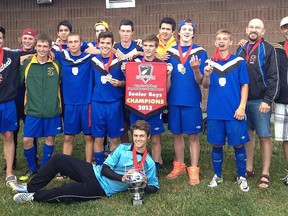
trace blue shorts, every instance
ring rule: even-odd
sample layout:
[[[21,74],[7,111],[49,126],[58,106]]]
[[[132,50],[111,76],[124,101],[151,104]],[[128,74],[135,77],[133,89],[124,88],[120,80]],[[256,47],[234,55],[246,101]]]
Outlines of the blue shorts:
[[[18,126],[16,106],[15,105],[15,101],[13,100],[11,100],[6,102],[0,103],[0,133],[3,133],[9,131],[13,131],[17,130]]]
[[[207,139],[209,143],[210,144],[221,145],[225,145],[226,139],[227,136],[228,145],[231,146],[235,146],[247,143],[249,140],[249,136],[246,123],[245,120],[240,121],[235,119],[236,120],[220,120],[208,119],[207,122]]]
[[[196,107],[178,106],[171,105],[167,108],[169,108],[168,117],[168,124],[170,131],[174,134],[197,134],[201,132],[202,132],[203,123],[202,116],[202,111],[200,107]]]
[[[256,131],[256,134],[260,137],[270,137],[270,124],[271,114],[272,112],[270,108],[270,111],[267,113],[260,113],[259,110],[260,102],[261,104],[262,100],[248,100],[246,107],[247,125],[248,130],[255,131]]]
[[[150,132],[151,136],[163,133],[164,131],[165,133],[164,125],[162,119],[162,110],[161,112],[154,115],[148,118],[142,118],[131,112],[130,115],[130,123],[131,127],[137,120],[144,120],[149,123],[150,127]]]
[[[62,126],[61,115],[56,116],[51,118],[42,118],[26,115],[24,129],[24,137],[31,137],[35,138],[42,137],[54,136],[58,134],[62,133]]]
[[[121,101],[118,101],[109,103],[105,103],[93,101],[92,104],[92,128],[91,132],[93,137],[100,138],[104,137],[108,134],[109,138],[116,138],[122,136],[124,133],[124,123],[123,106]]]
[[[65,106],[64,115],[64,132],[65,134],[74,135],[78,134],[82,132],[86,135],[90,135],[91,133],[91,126],[92,128],[91,119],[91,104],[75,105],[66,104]]]

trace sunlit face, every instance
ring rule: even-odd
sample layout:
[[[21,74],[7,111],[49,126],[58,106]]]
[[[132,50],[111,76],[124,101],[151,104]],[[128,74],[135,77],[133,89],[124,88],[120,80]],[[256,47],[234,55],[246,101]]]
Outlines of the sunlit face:
[[[95,33],[96,39],[97,40],[100,33],[102,32],[106,32],[106,29],[104,25],[97,25],[95,29]]]
[[[172,36],[174,32],[173,33],[172,26],[171,24],[163,23],[162,22],[161,27],[159,30],[159,35],[160,33],[161,37],[164,41],[168,41]]]
[[[121,41],[122,42],[128,42],[132,40],[132,37],[134,32],[132,30],[132,26],[128,25],[122,25],[120,28],[119,33]]]
[[[0,48],[4,47],[3,46],[4,36],[2,32],[0,32]]]
[[[233,42],[232,43],[231,36],[229,34],[225,33],[219,33],[221,34],[217,34],[215,42],[215,46],[221,51],[225,51],[229,49],[229,46],[231,46]]]
[[[144,41],[142,47],[144,52],[144,56],[147,58],[150,58],[155,56],[156,50],[157,48],[155,44],[155,41]]]
[[[108,37],[104,38],[100,38],[99,45],[98,45],[100,49],[101,53],[102,56],[105,57],[109,57],[112,50],[113,45],[112,40],[112,38]]]
[[[70,31],[68,27],[63,25],[60,25],[59,29],[57,34],[58,36],[61,40],[61,41],[65,41],[66,43],[67,39],[68,35],[69,35]]]
[[[50,53],[51,47],[50,48],[49,43],[48,41],[44,41],[38,40],[36,44],[35,48],[37,55],[37,57],[44,58],[45,58],[49,56],[49,51]]]
[[[285,39],[286,40],[288,40],[288,24],[285,25],[281,27],[281,32]]]
[[[190,24],[192,23],[184,23],[186,24],[182,26],[178,34],[179,34],[180,38],[180,42],[185,43],[191,43],[192,41],[192,39],[194,35],[194,30],[192,25]]]
[[[246,29],[246,33],[250,42],[254,42],[261,38],[265,33],[264,25],[262,21],[259,19],[252,19],[249,23],[247,28]]]
[[[81,53],[81,40],[79,35],[72,35],[68,36],[67,40],[67,44],[68,48],[72,55],[80,55]]]
[[[146,148],[146,145],[149,138],[144,130],[140,130],[136,129],[137,130],[133,130],[133,142],[136,148],[136,150],[138,150]]]
[[[21,38],[21,43],[22,47],[24,50],[25,51],[32,50],[34,48],[35,42],[35,37],[30,35],[23,35]]]

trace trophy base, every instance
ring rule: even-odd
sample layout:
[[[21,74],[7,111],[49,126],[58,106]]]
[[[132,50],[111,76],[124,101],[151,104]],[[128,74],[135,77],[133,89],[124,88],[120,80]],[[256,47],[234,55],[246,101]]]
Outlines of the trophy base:
[[[133,206],[142,205],[143,204],[143,200],[132,200],[132,204]]]

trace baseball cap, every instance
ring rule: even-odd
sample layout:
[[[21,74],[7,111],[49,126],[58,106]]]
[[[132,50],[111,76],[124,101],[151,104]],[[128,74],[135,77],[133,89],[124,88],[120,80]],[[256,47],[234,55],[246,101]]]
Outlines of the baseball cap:
[[[30,35],[34,37],[37,35],[37,31],[35,29],[27,28],[29,29],[24,29],[22,33],[22,37],[24,35]]]
[[[95,22],[94,29],[96,29],[96,26],[101,25],[102,25],[108,30],[109,30],[109,26],[107,22],[103,21],[100,21],[96,23]]]
[[[288,24],[288,16],[287,16],[283,18],[280,23],[280,28],[285,25]]]
[[[4,28],[2,27],[0,27],[0,33],[1,31],[3,35],[5,35],[5,31],[6,32]]]
[[[184,24],[188,22],[189,23],[191,23],[191,25],[193,28],[194,29],[195,29],[195,25],[194,22],[190,19],[184,19],[186,20],[182,20],[178,25],[178,30],[180,30],[182,26],[186,25]]]

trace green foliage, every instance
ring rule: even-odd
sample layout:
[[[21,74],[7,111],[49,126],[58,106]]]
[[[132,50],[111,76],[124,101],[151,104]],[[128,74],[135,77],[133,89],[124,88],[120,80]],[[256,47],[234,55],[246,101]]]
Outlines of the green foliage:
[[[1,215],[9,216],[14,215],[59,215],[63,216],[70,215],[76,216],[103,215],[166,215],[199,215],[203,216],[210,215],[225,215],[229,216],[240,215],[246,216],[253,215],[287,215],[287,192],[288,188],[279,179],[285,175],[285,167],[281,143],[274,142],[271,169],[272,184],[270,189],[262,190],[256,186],[261,173],[261,164],[258,140],[256,144],[255,157],[254,163],[256,176],[247,180],[251,190],[248,193],[242,192],[237,184],[233,182],[236,172],[234,160],[234,152],[233,148],[225,147],[224,154],[223,174],[224,182],[216,188],[208,188],[207,186],[213,175],[210,156],[211,146],[207,144],[205,135],[201,135],[201,152],[200,157],[201,181],[200,185],[192,186],[188,185],[188,176],[184,175],[176,179],[170,180],[166,180],[166,175],[170,172],[173,159],[173,141],[171,133],[168,130],[162,137],[163,155],[164,163],[159,172],[160,183],[161,189],[156,194],[150,195],[146,195],[144,199],[144,205],[132,207],[130,194],[127,192],[115,195],[109,198],[106,197],[101,200],[91,201],[83,203],[74,203],[69,205],[59,204],[35,203],[15,204],[12,199],[14,194],[11,189],[6,187],[4,183],[6,173],[2,172],[0,190],[2,193],[0,197]],[[22,134],[20,134],[18,140],[19,140],[18,155],[18,166],[15,173],[18,177],[26,172],[26,162],[23,156],[22,139]],[[74,155],[84,159],[84,136],[78,135],[75,140]],[[57,136],[56,152],[62,152],[63,135]],[[189,157],[188,141],[186,136],[185,163],[189,165]],[[64,183],[54,180],[47,187],[52,187]],[[39,146],[40,154],[42,151],[42,145]],[[39,141],[43,145],[43,139]]]

